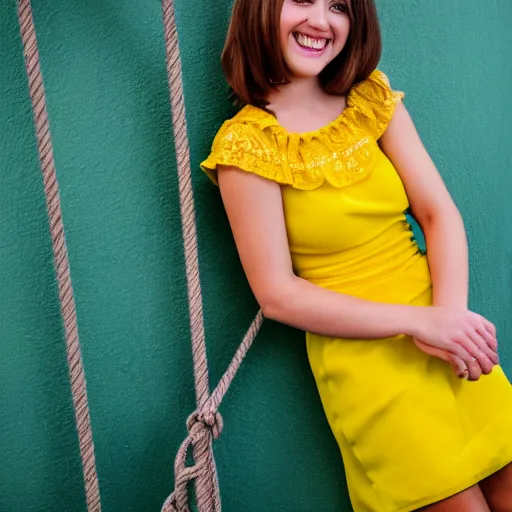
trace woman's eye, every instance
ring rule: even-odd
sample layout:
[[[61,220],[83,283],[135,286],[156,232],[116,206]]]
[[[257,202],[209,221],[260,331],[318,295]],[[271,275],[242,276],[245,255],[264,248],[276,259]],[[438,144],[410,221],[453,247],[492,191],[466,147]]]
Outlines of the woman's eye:
[[[332,9],[337,12],[344,13],[348,13],[349,11],[348,5],[344,2],[337,2],[332,5]]]
[[[333,3],[330,8],[335,12],[342,13],[349,13],[349,8],[347,3],[338,1]],[[313,4],[315,0],[292,0],[294,3],[299,4]]]

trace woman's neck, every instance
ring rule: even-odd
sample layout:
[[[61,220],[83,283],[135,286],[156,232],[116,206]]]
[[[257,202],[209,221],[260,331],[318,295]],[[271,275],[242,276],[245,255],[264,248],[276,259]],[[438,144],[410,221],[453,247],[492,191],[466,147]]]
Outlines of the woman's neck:
[[[311,105],[313,106],[317,104],[325,98],[326,94],[322,88],[317,77],[313,78],[295,78],[289,83],[278,87],[278,89],[271,92],[267,100],[271,109],[282,110],[288,110],[289,108],[296,107],[298,102],[303,106]]]
[[[346,103],[344,96],[328,95],[322,88],[317,78],[313,79],[294,79],[291,83],[281,86],[267,98],[269,103],[267,107],[276,117],[280,125],[291,133],[304,133],[317,130],[327,125],[337,119],[345,107]]]

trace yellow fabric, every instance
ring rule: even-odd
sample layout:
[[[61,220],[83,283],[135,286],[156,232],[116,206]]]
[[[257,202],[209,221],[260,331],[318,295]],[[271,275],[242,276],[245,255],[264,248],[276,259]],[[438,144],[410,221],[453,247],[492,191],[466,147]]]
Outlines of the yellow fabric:
[[[365,178],[373,166],[376,153],[371,147],[382,134],[392,116],[396,101],[403,97],[403,93],[392,92],[383,73],[375,71],[368,80],[353,88],[347,99],[347,107],[336,120],[319,130],[302,134],[289,133],[281,127],[274,116],[257,107],[247,106],[238,115],[223,124],[213,143],[211,155],[201,166],[216,183],[215,170],[217,165],[231,165],[300,190],[310,190],[318,188],[326,181],[336,187],[345,186]]]
[[[409,221],[409,203],[400,177],[377,143],[403,94],[392,90],[385,75],[375,70],[368,79],[354,87],[348,95],[346,108],[336,120],[320,130],[303,134],[293,134],[286,131],[271,114],[255,107],[247,106],[223,125],[214,141],[211,154],[201,165],[215,183],[218,164],[235,166],[281,184],[286,224],[294,267],[297,275],[326,288],[366,299],[392,303],[431,305],[431,281],[427,257],[419,247]],[[380,340],[356,340],[334,339],[307,333],[308,356],[328,421],[342,452],[354,512],[407,512],[440,500],[467,488],[512,461],[512,388],[501,368],[475,382],[460,381],[448,365],[419,351],[409,337],[403,336]]]

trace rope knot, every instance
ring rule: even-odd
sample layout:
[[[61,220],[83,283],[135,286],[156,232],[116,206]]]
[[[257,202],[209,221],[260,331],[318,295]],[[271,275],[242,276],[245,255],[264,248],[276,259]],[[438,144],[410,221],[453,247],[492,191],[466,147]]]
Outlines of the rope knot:
[[[210,410],[204,411],[196,411],[190,415],[187,421],[187,428],[192,439],[196,439],[204,434],[206,430],[212,433],[214,439],[218,439],[222,433],[223,427],[223,420],[221,414],[218,412]]]

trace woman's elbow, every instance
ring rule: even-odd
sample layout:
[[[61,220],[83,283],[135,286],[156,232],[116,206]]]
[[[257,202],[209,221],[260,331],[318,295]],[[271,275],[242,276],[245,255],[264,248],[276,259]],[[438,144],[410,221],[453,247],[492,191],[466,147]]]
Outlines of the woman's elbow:
[[[276,285],[260,292],[257,296],[258,302],[263,314],[264,318],[279,322],[286,323],[289,315],[290,295],[291,285]]]
[[[284,303],[279,294],[274,294],[270,293],[263,298],[258,301],[263,315],[265,319],[281,322],[283,322],[284,312]]]
[[[463,223],[462,215],[454,202],[450,202],[441,207],[433,208],[421,215],[420,223],[422,227],[427,228],[432,225],[437,225],[437,223],[449,224],[452,221]]]

